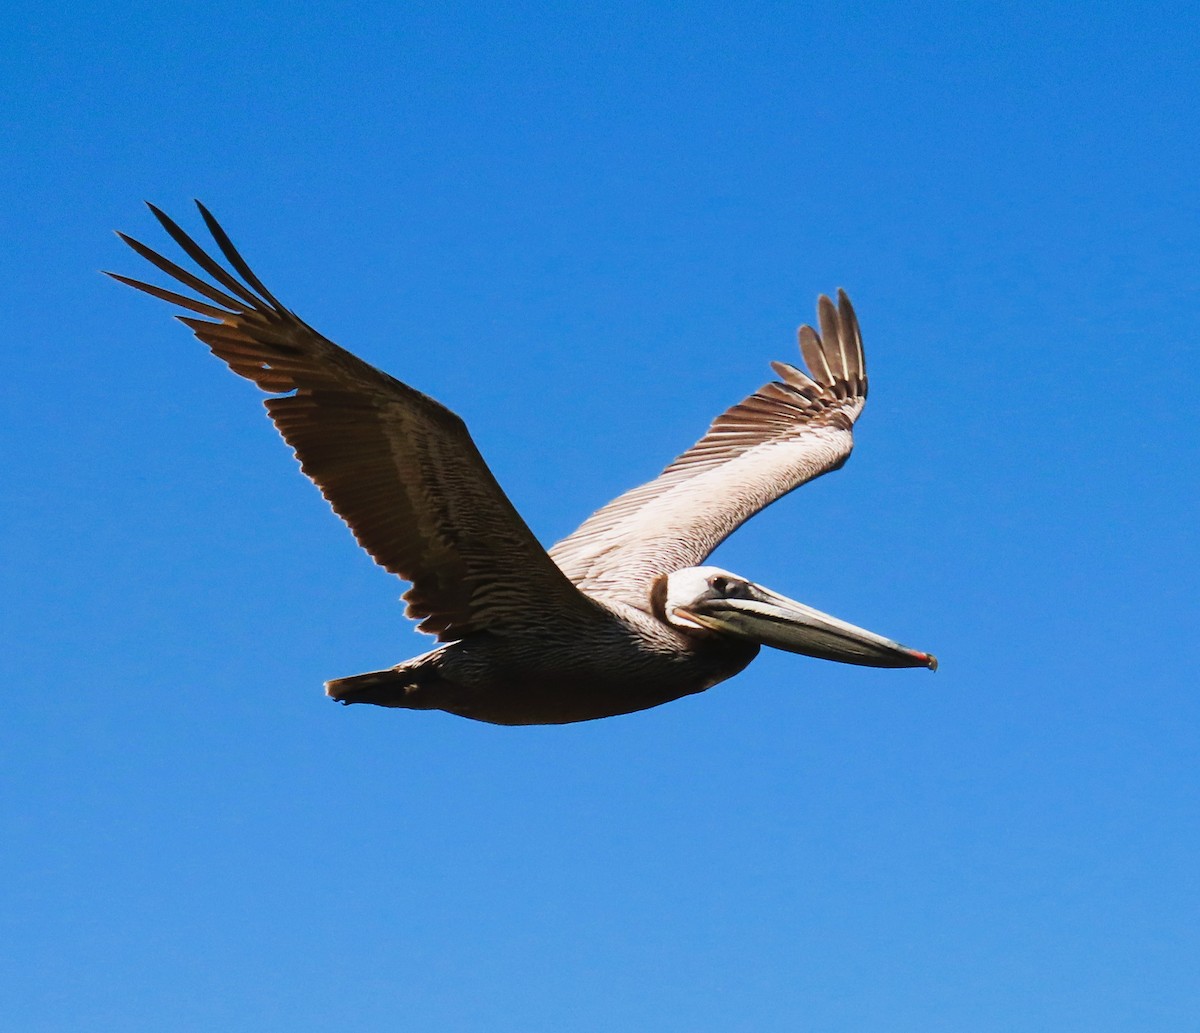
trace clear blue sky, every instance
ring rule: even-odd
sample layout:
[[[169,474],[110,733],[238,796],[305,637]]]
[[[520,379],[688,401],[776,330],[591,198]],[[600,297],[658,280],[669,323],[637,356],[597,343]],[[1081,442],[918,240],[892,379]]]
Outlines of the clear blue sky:
[[[1199,19],[1194,4],[508,5],[169,5],[18,4],[2,43],[5,308],[0,763],[0,1026],[16,1030],[863,1031],[1152,1031],[1196,1029],[1200,1018],[1200,710],[1197,691],[1200,250]],[[274,292],[323,332],[461,412],[505,488],[547,543],[691,443],[715,413],[764,381],[821,292],[846,286],[861,313],[873,390],[849,465],[754,519],[716,554],[722,565],[943,658],[941,672],[860,670],[773,652],[714,691],[639,715],[565,728],[503,730],[436,714],[334,707],[320,683],[424,650],[395,601],[403,586],[371,565],[290,460],[251,387],[230,375],[155,302],[100,278],[98,268],[143,273],[110,229],[165,241],[140,201],[150,198],[196,229],[191,196],[210,205]]]

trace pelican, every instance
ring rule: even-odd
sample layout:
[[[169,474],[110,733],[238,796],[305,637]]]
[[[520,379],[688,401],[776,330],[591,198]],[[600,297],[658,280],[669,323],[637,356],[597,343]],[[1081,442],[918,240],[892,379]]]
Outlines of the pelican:
[[[936,659],[703,562],[715,547],[751,516],[798,486],[845,464],[867,392],[861,333],[846,292],[818,298],[818,330],[806,325],[797,334],[807,373],[787,363],[772,363],[778,378],[718,416],[703,437],[652,480],[605,505],[547,552],[496,482],[461,418],[440,404],[331,342],[279,302],[255,275],[210,212],[198,202],[199,213],[229,267],[225,267],[157,207],[148,205],[160,224],[205,276],[198,276],[123,233],[125,244],[199,298],[112,273],[114,279],[196,314],[177,316],[228,367],[267,393],[266,410],[307,474],[377,564],[408,582],[406,614],[442,645],[394,667],[326,682],[326,694],[339,702],[444,712],[501,725],[562,724],[636,712],[705,690],[741,672],[764,646],[844,663],[886,668],[937,667]]]

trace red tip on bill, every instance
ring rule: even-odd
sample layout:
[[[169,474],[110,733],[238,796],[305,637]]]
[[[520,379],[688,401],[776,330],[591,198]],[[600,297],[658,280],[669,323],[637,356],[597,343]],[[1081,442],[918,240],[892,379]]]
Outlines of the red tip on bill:
[[[934,655],[915,650],[909,650],[910,654],[916,658],[920,659],[931,671],[937,671],[938,667],[938,660]]]

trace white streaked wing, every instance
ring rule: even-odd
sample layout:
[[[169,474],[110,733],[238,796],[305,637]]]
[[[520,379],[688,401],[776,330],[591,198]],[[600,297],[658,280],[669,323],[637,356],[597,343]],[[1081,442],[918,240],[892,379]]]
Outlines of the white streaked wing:
[[[823,296],[818,305],[822,334],[803,326],[799,339],[810,375],[781,363],[773,364],[783,381],[771,383],[718,417],[704,437],[669,465],[659,477],[616,498],[550,550],[551,557],[584,592],[645,607],[654,578],[703,561],[719,543],[751,516],[803,483],[842,465],[853,447],[852,426],[864,406],[867,388],[858,323],[848,299],[841,291],[837,308]]]

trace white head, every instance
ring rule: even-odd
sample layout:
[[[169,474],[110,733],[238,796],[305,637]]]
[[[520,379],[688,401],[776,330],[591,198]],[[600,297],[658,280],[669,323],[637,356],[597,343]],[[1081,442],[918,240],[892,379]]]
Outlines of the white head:
[[[680,569],[666,576],[662,603],[663,615],[667,622],[675,626],[691,630],[708,628],[710,626],[693,619],[692,610],[707,602],[728,597],[742,597],[742,593],[748,590],[750,583],[745,579],[719,567],[707,565]]]

